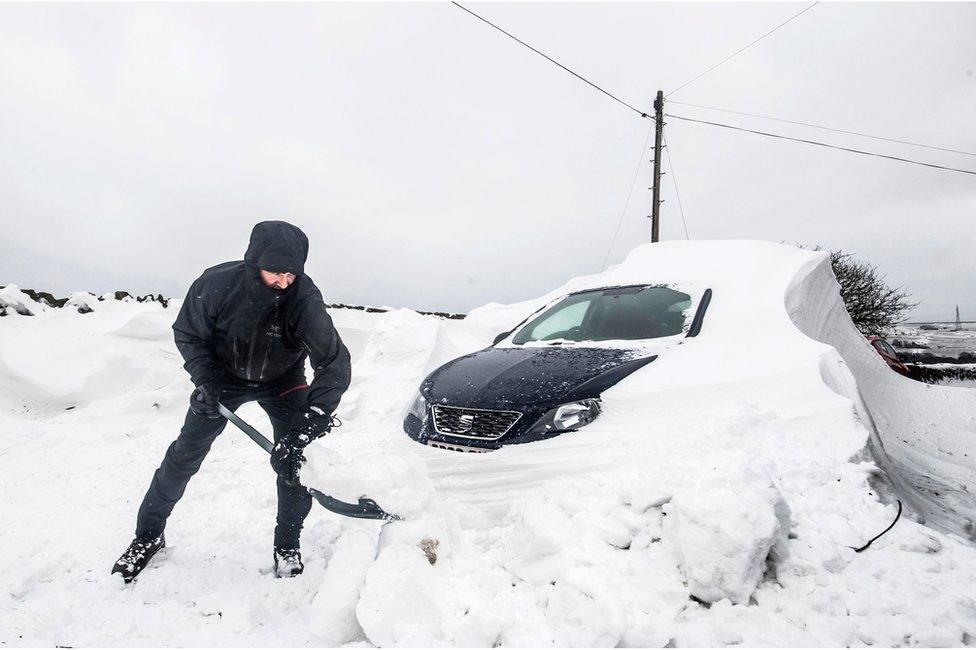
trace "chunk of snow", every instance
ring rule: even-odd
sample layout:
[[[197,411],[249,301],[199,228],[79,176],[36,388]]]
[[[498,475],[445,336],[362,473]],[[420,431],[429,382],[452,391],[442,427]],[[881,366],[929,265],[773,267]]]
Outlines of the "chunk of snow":
[[[384,549],[376,561],[368,570],[361,597],[356,609],[358,620],[370,642],[378,646],[403,646],[416,647],[446,645],[445,631],[455,614],[453,599],[448,597],[442,566],[430,564],[422,550],[413,545],[397,544]]]
[[[328,646],[338,646],[354,640],[363,634],[356,616],[356,609],[367,571],[374,560],[378,530],[368,530],[368,525],[358,525],[352,523],[345,526],[336,541],[324,575],[311,605],[312,616],[309,631],[316,637],[317,645]]]
[[[705,480],[695,488],[681,491],[664,507],[666,540],[674,550],[680,568],[687,581],[691,594],[701,600],[710,603],[725,598],[736,604],[747,603],[755,590],[766,568],[767,559],[777,559],[783,556],[790,525],[790,511],[781,493],[768,478],[758,471],[741,471]]]

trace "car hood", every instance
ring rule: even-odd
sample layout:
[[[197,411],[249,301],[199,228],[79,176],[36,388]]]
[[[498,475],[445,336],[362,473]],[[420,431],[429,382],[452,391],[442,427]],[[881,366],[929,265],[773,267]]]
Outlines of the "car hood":
[[[427,402],[478,408],[498,408],[530,404],[545,405],[594,397],[629,374],[658,357],[643,356],[631,350],[575,347],[490,347],[448,362],[429,375],[420,388]]]

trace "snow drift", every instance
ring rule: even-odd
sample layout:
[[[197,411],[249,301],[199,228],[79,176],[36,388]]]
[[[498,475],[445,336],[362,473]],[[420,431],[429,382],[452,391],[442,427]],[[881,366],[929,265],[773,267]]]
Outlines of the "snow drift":
[[[757,242],[698,242],[645,245],[605,273],[572,280],[544,297],[513,305],[487,305],[458,322],[401,311],[378,314],[337,310],[332,315],[353,354],[354,382],[339,411],[345,425],[309,450],[303,480],[349,501],[364,493],[407,518],[384,527],[313,511],[303,539],[307,570],[299,580],[275,581],[268,576],[274,512],[273,478],[260,451],[232,429],[220,438],[170,520],[167,548],[134,585],[123,589],[107,573],[128,538],[137,505],[163,452],[179,428],[189,387],[170,339],[159,337],[173,315],[152,304],[95,304],[93,315],[48,312],[0,320],[0,382],[7,388],[0,409],[2,517],[0,567],[12,586],[0,594],[0,640],[8,645],[332,645],[365,640],[376,645],[542,646],[821,645],[958,645],[974,642],[976,553],[965,537],[973,512],[973,391],[911,384],[888,370],[846,320],[825,254]],[[643,282],[693,284],[715,291],[701,332],[604,393],[601,418],[575,435],[468,456],[413,443],[401,431],[401,417],[425,374],[444,361],[479,348],[542,305],[570,290]],[[852,551],[895,519],[895,496],[909,506],[907,516],[863,554]],[[254,404],[238,412],[267,434],[270,424]],[[36,357],[20,351],[54,345],[60,352]],[[104,366],[116,370],[117,385],[97,378]]]
[[[919,521],[976,540],[976,390],[919,383],[891,372],[854,328],[840,298],[829,263],[810,262],[798,275],[786,294],[787,311],[802,333],[833,347],[822,359],[823,381],[834,390],[851,399],[862,421],[869,430],[872,454],[894,484],[897,494],[907,502]]]

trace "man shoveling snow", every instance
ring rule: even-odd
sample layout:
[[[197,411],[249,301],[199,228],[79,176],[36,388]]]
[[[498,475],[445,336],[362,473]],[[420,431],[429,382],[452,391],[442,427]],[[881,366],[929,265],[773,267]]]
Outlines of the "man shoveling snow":
[[[228,420],[218,412],[218,402],[233,411],[246,402],[257,401],[272,421],[275,442],[270,461],[277,474],[278,509],[274,540],[274,569],[278,578],[301,574],[300,533],[313,499],[298,480],[305,445],[331,430],[334,412],[351,381],[350,355],[334,327],[321,295],[311,278],[303,273],[308,253],[308,238],[299,228],[282,221],[265,221],[254,226],[244,260],[223,263],[208,269],[192,284],[173,327],[175,340],[195,387],[181,433],[168,448],[139,509],[135,538],[114,566],[113,573],[121,573],[127,582],[132,580],[165,543],[164,530],[168,517]],[[310,357],[315,376],[310,386],[306,383],[305,359]]]

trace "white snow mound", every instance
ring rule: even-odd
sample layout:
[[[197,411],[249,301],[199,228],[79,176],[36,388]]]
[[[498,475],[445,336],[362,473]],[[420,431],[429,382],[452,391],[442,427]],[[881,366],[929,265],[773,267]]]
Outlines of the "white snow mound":
[[[49,308],[45,305],[32,299],[14,284],[8,284],[0,288],[0,316],[32,316]]]
[[[737,604],[747,603],[755,590],[769,561],[779,560],[785,554],[787,536],[790,529],[790,511],[781,493],[764,473],[746,469],[735,474],[707,479],[695,488],[678,493],[664,508],[666,537],[673,546],[679,567],[688,584],[691,594],[700,600],[711,603],[726,598]]]

